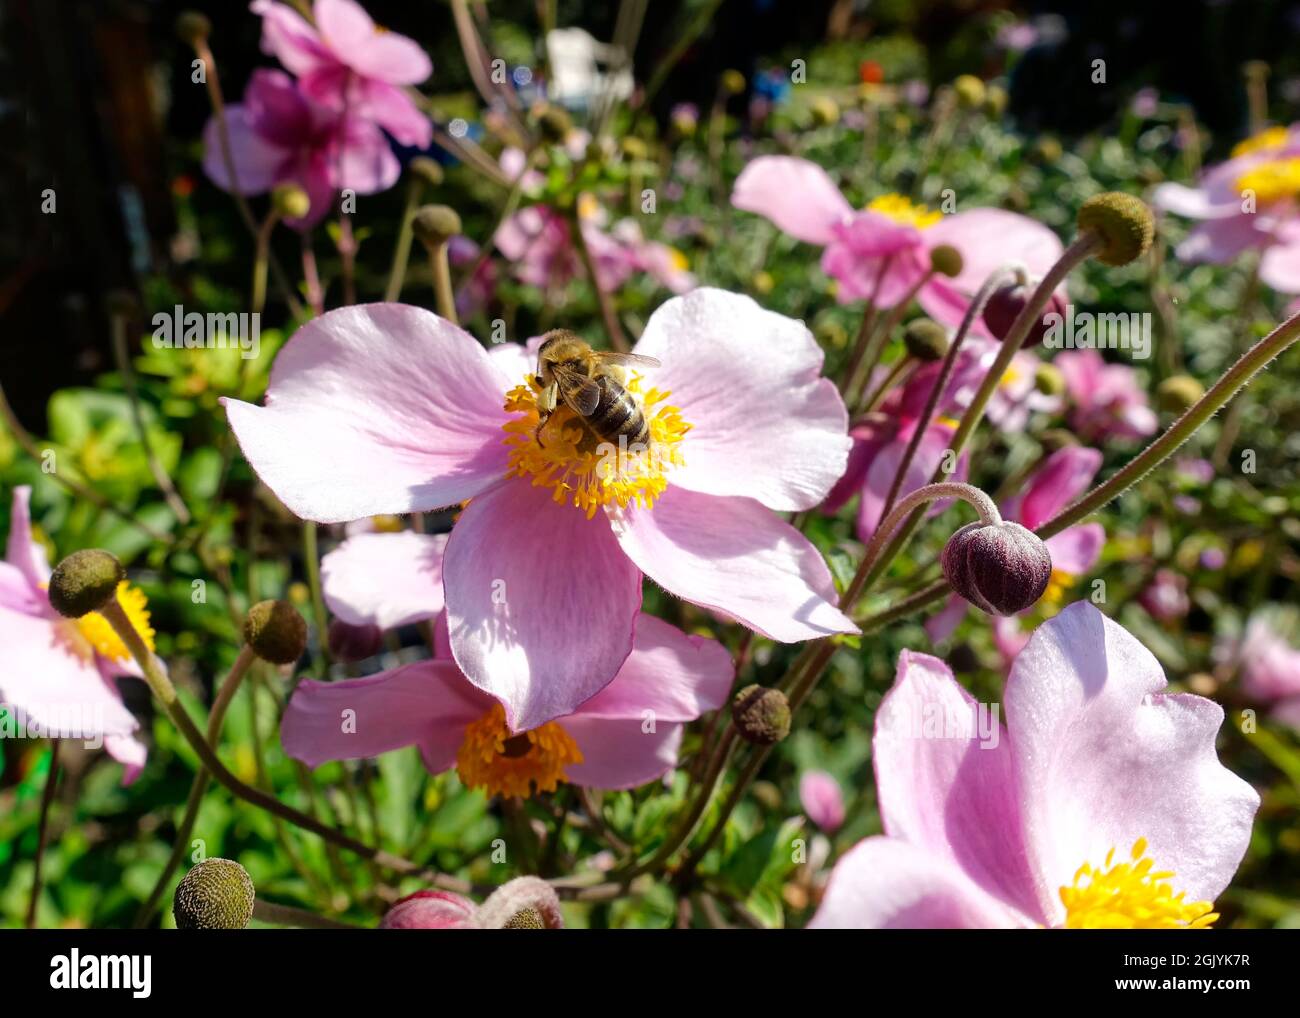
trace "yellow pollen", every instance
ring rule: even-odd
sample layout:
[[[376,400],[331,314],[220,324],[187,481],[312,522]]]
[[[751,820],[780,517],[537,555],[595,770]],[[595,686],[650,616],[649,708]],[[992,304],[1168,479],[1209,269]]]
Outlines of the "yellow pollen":
[[[941,220],[943,216],[941,212],[933,212],[923,205],[915,204],[905,196],[895,193],[891,193],[873,199],[867,206],[869,210],[878,212],[900,223],[923,229],[933,225]]]
[[[466,726],[464,740],[457,754],[457,772],[463,784],[471,788],[483,788],[488,795],[525,798],[537,792],[554,792],[560,781],[568,781],[564,769],[566,765],[583,763],[583,756],[573,739],[557,722],[550,722],[527,732],[514,736],[506,726],[504,708],[495,703],[486,715]]]
[[[1279,148],[1285,144],[1289,133],[1287,128],[1278,126],[1266,129],[1239,143],[1231,150],[1231,157],[1234,158],[1254,152]]]
[[[675,271],[686,271],[689,267],[689,261],[684,253],[674,247],[670,247],[668,251],[670,263]]]
[[[1022,376],[1021,372],[1014,364],[1007,367],[999,382],[999,386],[1009,387],[1013,386]]]
[[[1237,181],[1238,190],[1251,191],[1259,202],[1266,203],[1293,198],[1300,194],[1300,157],[1291,157],[1259,164],[1240,176]]]
[[[76,628],[89,644],[101,655],[113,661],[123,661],[130,658],[130,652],[109,622],[99,612],[92,612],[75,621]],[[147,608],[147,600],[144,594],[124,580],[118,586],[116,596],[130,622],[150,650],[154,649],[154,631],[150,624],[150,613]]]
[[[599,440],[579,416],[561,401],[537,437],[539,384],[533,376],[507,393],[505,410],[521,415],[504,424],[505,444],[510,448],[508,476],[531,477],[533,485],[550,487],[557,503],[569,502],[592,519],[598,509],[614,504],[623,509],[634,503],[648,510],[667,487],[667,474],[671,467],[684,463],[679,443],[692,426],[683,420],[678,409],[664,403],[670,393],[655,389],[643,390],[638,375],[633,375],[624,385],[641,406],[650,430],[649,449],[610,443]]]
[[[1051,573],[1048,585],[1041,599],[1045,605],[1056,605],[1061,603],[1069,589],[1073,586],[1077,578],[1076,576],[1063,570],[1054,568]]]
[[[1174,894],[1170,881],[1175,875],[1171,872],[1152,872],[1156,864],[1146,855],[1147,841],[1140,837],[1133,845],[1128,862],[1114,864],[1115,848],[1110,848],[1102,868],[1095,869],[1085,862],[1075,874],[1073,887],[1060,887],[1060,897],[1067,910],[1065,929],[1155,929],[1206,928],[1219,918],[1211,902],[1185,903],[1183,893]]]

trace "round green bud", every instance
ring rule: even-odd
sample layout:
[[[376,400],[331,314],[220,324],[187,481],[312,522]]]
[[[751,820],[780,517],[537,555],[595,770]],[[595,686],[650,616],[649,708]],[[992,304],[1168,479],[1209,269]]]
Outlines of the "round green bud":
[[[272,207],[281,218],[298,220],[303,219],[308,215],[311,209],[311,201],[306,191],[298,184],[290,182],[278,185],[273,189],[271,199]]]
[[[832,126],[840,121],[840,112],[838,104],[828,96],[818,96],[812,100],[811,111],[814,123],[819,126]]]
[[[946,330],[936,322],[928,318],[917,318],[907,324],[904,333],[904,344],[909,354],[918,360],[924,362],[941,360],[947,353],[949,348],[949,338]]]
[[[1205,394],[1204,386],[1196,379],[1188,375],[1175,375],[1163,380],[1157,387],[1157,400],[1160,407],[1167,411],[1179,413],[1184,412],[1200,400]]]
[[[418,210],[413,219],[412,226],[414,234],[428,249],[434,250],[462,232],[461,219],[455,210],[445,205],[425,205]]]
[[[1034,145],[1032,151],[1033,156],[1039,161],[1046,164],[1053,164],[1060,160],[1064,154],[1062,145],[1057,139],[1050,137],[1045,137],[1037,140]]]
[[[972,74],[962,74],[953,81],[953,89],[959,104],[968,109],[972,109],[983,104],[986,96],[986,89],[982,80]]]
[[[307,644],[307,626],[300,612],[289,602],[280,600],[265,600],[254,605],[249,610],[244,623],[244,637],[246,642],[261,659],[272,663],[282,665],[295,663],[301,656]]]
[[[645,160],[648,156],[649,152],[647,145],[642,139],[634,136],[629,136],[622,139],[621,146],[624,155],[630,160],[639,161]]]
[[[1040,442],[1045,452],[1050,453],[1058,451],[1063,448],[1079,445],[1079,441],[1075,435],[1067,430],[1058,428],[1044,431],[1039,437]]]
[[[1102,238],[1103,246],[1096,256],[1105,265],[1122,266],[1145,254],[1150,247],[1154,237],[1154,221],[1149,206],[1134,196],[1120,192],[1105,192],[1089,199],[1081,206],[1077,218],[1079,232],[1093,232]]]
[[[102,608],[114,598],[117,587],[125,578],[125,572],[119,560],[109,552],[97,549],[87,549],[71,553],[57,565],[50,578],[48,593],[50,604],[60,614],[69,618],[78,618]]]
[[[194,11],[184,11],[177,18],[175,24],[176,33],[180,39],[190,45],[194,45],[207,39],[211,32],[211,22],[204,14]]]
[[[1005,113],[1009,99],[1008,93],[1002,87],[995,85],[987,85],[984,103],[985,112],[991,117],[996,118],[1000,117]]]
[[[442,166],[435,160],[426,156],[418,156],[411,160],[407,168],[410,173],[430,186],[436,187],[444,183],[445,175]]]
[[[729,69],[723,72],[721,79],[721,85],[724,92],[731,95],[738,95],[744,92],[746,85],[744,75],[736,69]]]
[[[209,858],[192,867],[178,886],[173,903],[173,913],[178,929],[245,929],[252,917],[256,890],[246,870],[235,861],[221,858]]]
[[[1036,366],[1035,373],[1035,386],[1038,392],[1044,395],[1051,396],[1062,395],[1065,391],[1066,385],[1064,376],[1060,369],[1048,363],[1041,363]]]
[[[930,250],[930,259],[931,267],[935,273],[951,278],[960,275],[964,263],[960,251],[950,245],[939,245]]]
[[[786,695],[779,690],[753,684],[739,691],[732,702],[732,717],[738,733],[745,741],[758,745],[772,745],[784,739],[790,731],[791,714]]]
[[[503,929],[547,929],[546,925],[540,913],[534,908],[529,907],[522,910],[513,915],[504,925]]]

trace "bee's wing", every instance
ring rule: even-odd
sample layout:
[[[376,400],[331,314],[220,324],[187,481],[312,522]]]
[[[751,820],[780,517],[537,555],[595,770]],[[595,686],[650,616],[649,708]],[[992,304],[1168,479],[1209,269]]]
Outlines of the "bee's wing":
[[[600,400],[600,388],[595,380],[587,376],[557,365],[552,368],[560,394],[568,406],[583,417],[590,416],[595,410]]]
[[[623,366],[641,366],[651,368],[661,367],[661,362],[654,358],[636,354],[608,352],[603,351],[596,354],[602,363]]]

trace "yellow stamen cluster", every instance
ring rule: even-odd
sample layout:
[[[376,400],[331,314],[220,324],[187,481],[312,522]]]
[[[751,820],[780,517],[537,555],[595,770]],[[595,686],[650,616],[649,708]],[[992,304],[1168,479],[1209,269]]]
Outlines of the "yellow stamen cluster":
[[[1072,929],[1155,929],[1206,928],[1219,918],[1210,902],[1183,902],[1184,893],[1174,894],[1170,881],[1175,875],[1171,872],[1152,872],[1155,864],[1146,854],[1147,841],[1141,838],[1133,845],[1128,862],[1114,864],[1115,848],[1108,851],[1103,868],[1096,869],[1086,862],[1075,874],[1074,886],[1060,888],[1060,897],[1067,911],[1064,927]]]
[[[648,510],[667,487],[667,472],[683,462],[680,441],[691,428],[677,408],[663,403],[670,394],[653,388],[643,391],[639,375],[633,375],[624,385],[641,406],[650,429],[649,449],[618,448],[597,438],[579,416],[561,402],[537,436],[539,383],[532,377],[506,394],[505,410],[520,415],[504,424],[505,444],[510,448],[508,476],[531,477],[533,485],[550,487],[557,503],[569,502],[592,519],[598,509],[614,504],[623,509],[634,503]]]
[[[1290,157],[1259,164],[1240,176],[1237,181],[1239,190],[1253,192],[1258,202],[1266,204],[1300,196],[1300,157]]]
[[[102,656],[114,661],[125,661],[131,657],[130,652],[111,625],[99,612],[92,612],[75,621],[75,625],[81,636]],[[131,623],[150,650],[154,649],[154,631],[150,624],[150,613],[147,608],[147,599],[143,593],[125,580],[118,585],[116,596]]]
[[[914,203],[906,197],[897,193],[890,193],[874,199],[867,206],[868,210],[878,212],[904,225],[911,225],[921,229],[931,226],[943,219],[942,212],[932,211],[926,206]]]
[[[1289,132],[1287,127],[1271,127],[1248,138],[1237,144],[1231,151],[1231,157],[1235,158],[1255,152],[1281,148],[1287,141]]]
[[[1069,589],[1073,586],[1077,579],[1076,575],[1054,567],[1050,576],[1048,585],[1041,599],[1044,604],[1049,606],[1058,605],[1063,601]]]
[[[457,754],[457,772],[463,784],[471,788],[481,788],[489,795],[525,798],[537,792],[554,792],[561,781],[568,780],[564,769],[566,765],[583,763],[583,756],[573,739],[557,722],[550,722],[528,732],[512,735],[506,724],[504,710],[500,704],[494,704],[487,714],[466,727],[464,740]]]

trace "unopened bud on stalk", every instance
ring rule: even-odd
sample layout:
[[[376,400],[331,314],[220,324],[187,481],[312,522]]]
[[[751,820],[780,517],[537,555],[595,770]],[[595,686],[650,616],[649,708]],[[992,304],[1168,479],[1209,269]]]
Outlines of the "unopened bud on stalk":
[[[373,656],[379,652],[383,644],[383,633],[377,625],[357,625],[335,618],[330,623],[328,629],[328,645],[331,655],[337,659],[347,662],[361,661]]]
[[[97,549],[87,549],[71,553],[56,566],[49,581],[48,594],[51,606],[60,614],[69,618],[78,618],[101,609],[114,598],[118,586],[125,578],[125,572],[119,560],[109,552]]]
[[[1066,388],[1066,381],[1062,371],[1053,365],[1045,363],[1041,363],[1035,367],[1035,388],[1041,394],[1048,396],[1057,396],[1063,394]]]
[[[772,745],[784,739],[789,733],[791,721],[790,708],[785,694],[778,690],[753,684],[739,691],[732,702],[732,717],[739,735],[748,742],[764,746]]]
[[[917,318],[907,325],[904,332],[904,344],[909,354],[919,361],[928,362],[941,360],[947,354],[949,347],[949,338],[946,330],[936,322],[928,318]]]
[[[209,858],[192,867],[178,886],[173,903],[173,913],[178,929],[245,929],[252,917],[255,899],[255,888],[246,870],[236,861],[220,858]]]
[[[211,22],[204,14],[194,11],[184,11],[177,18],[175,23],[176,33],[181,40],[192,46],[207,39],[211,32]]]
[[[418,210],[413,220],[412,226],[415,235],[431,252],[462,232],[461,219],[455,210],[445,205],[425,205]]]
[[[426,156],[417,156],[410,161],[407,168],[412,175],[421,179],[430,186],[437,187],[444,182],[445,176],[442,166],[435,160]]]
[[[958,101],[963,107],[970,108],[978,107],[984,102],[986,94],[985,86],[982,80],[972,74],[962,74],[953,81],[953,89]]]
[[[1096,256],[1104,265],[1122,266],[1145,254],[1150,247],[1154,236],[1154,219],[1148,206],[1135,196],[1119,192],[1106,192],[1088,199],[1080,208],[1077,218],[1079,232],[1093,232],[1102,238],[1103,246]]]
[[[1051,579],[1052,561],[1045,543],[1028,529],[1014,522],[986,523],[978,522],[965,525],[950,537],[941,555],[941,565],[945,577],[955,592],[986,613],[1002,616],[1011,616],[1032,606],[1042,595]]]
[[[960,251],[951,245],[939,245],[930,250],[930,261],[932,270],[937,274],[952,278],[960,275],[964,262]]]
[[[276,186],[273,190],[271,198],[272,206],[281,218],[297,220],[305,218],[311,210],[311,203],[307,192],[300,186],[294,183],[285,183]]]
[[[995,338],[1002,340],[1010,333],[1012,325],[1032,296],[1033,288],[1026,283],[1008,282],[995,290],[988,300],[983,313],[984,324]],[[1040,344],[1052,322],[1048,320],[1048,315],[1054,315],[1058,324],[1062,321],[1066,312],[1065,302],[1058,293],[1053,293],[1039,319],[1031,325],[1021,348],[1029,348]]]
[[[1188,375],[1175,375],[1163,380],[1157,387],[1157,400],[1160,407],[1167,411],[1177,413],[1184,412],[1200,400],[1205,394],[1204,386],[1196,379]]]
[[[244,623],[244,637],[246,642],[260,658],[271,663],[281,665],[292,664],[301,657],[307,642],[307,626],[300,612],[289,602],[280,600],[266,600],[251,606]]]
[[[827,96],[818,96],[812,100],[811,111],[814,123],[818,126],[831,126],[839,122],[840,112],[838,105],[834,100]]]

